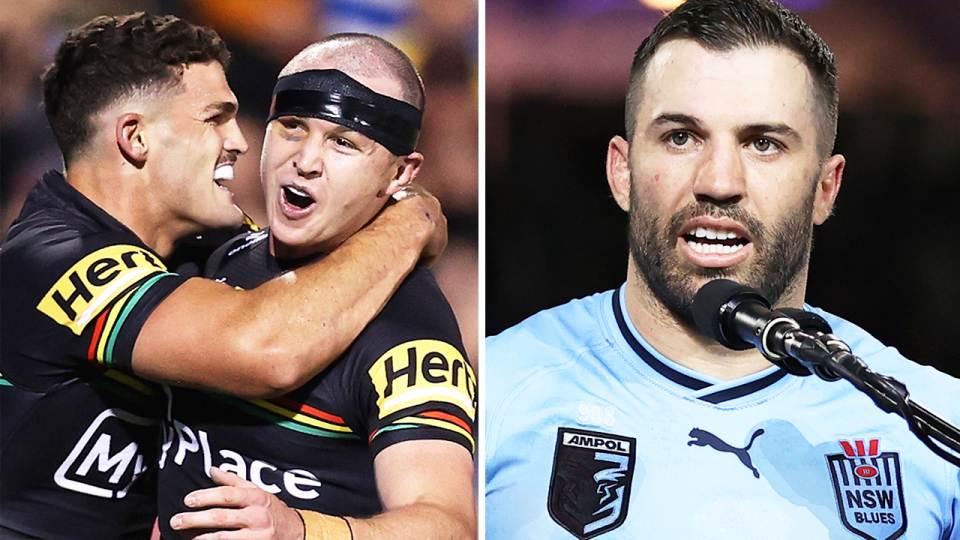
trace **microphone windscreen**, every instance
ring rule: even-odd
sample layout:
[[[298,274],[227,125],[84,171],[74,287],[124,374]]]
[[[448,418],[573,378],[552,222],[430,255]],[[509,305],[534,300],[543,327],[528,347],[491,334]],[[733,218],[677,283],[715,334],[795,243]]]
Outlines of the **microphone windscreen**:
[[[734,335],[728,337],[724,331],[725,319],[742,300],[752,300],[759,301],[769,306],[763,297],[755,289],[728,279],[715,279],[704,284],[694,297],[692,308],[694,321],[699,331],[706,336],[717,341],[727,347],[742,349],[749,346]],[[724,306],[732,301],[737,301],[725,309]]]

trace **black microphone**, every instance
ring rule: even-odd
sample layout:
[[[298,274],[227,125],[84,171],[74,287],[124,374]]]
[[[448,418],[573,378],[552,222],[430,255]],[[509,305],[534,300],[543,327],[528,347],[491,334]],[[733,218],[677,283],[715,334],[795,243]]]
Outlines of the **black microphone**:
[[[755,347],[770,361],[793,375],[806,376],[816,373],[820,378],[831,382],[840,378],[820,362],[824,354],[834,350],[850,350],[845,344],[834,336],[828,323],[817,314],[794,308],[772,309],[768,300],[758,290],[727,279],[718,279],[709,282],[700,289],[694,299],[693,306],[694,321],[701,333],[734,350],[743,350]]]
[[[833,334],[829,324],[816,314],[788,308],[781,311],[771,309],[769,301],[757,290],[727,279],[718,279],[706,283],[695,295],[692,308],[694,321],[700,332],[731,349],[742,350],[756,346],[766,358],[786,371],[799,375],[809,375],[811,370],[826,381],[844,379],[871,398],[878,407],[889,413],[895,413],[906,419],[910,430],[929,448],[940,457],[960,467],[960,429],[910,399],[906,386],[895,379],[875,373],[860,359],[854,355],[849,347]],[[932,437],[953,453],[934,443]]]
[[[695,296],[693,303],[693,319],[700,332],[732,350],[745,350],[755,346],[767,358],[777,363],[788,357],[783,347],[784,333],[790,330],[797,330],[801,328],[797,321],[783,313],[772,309],[768,300],[757,290],[727,279],[715,279],[702,286]]]

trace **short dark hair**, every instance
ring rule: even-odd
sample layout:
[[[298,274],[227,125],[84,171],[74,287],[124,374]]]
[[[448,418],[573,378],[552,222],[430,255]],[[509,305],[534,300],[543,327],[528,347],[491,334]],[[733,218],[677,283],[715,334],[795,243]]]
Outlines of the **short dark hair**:
[[[660,21],[636,51],[631,70],[629,87],[626,100],[626,134],[630,140],[636,127],[636,115],[641,98],[640,94],[646,66],[659,47],[666,42],[679,39],[691,39],[708,49],[721,52],[743,47],[778,46],[794,52],[805,62],[814,82],[814,96],[819,108],[817,149],[822,159],[828,157],[835,141],[838,111],[837,71],[833,54],[819,36],[794,13],[773,0],[688,0]]]
[[[100,16],[69,32],[57,50],[54,60],[42,77],[44,110],[65,160],[68,164],[85,146],[94,132],[92,117],[116,100],[137,90],[151,90],[163,87],[176,87],[181,83],[184,67],[189,64],[217,61],[226,69],[230,58],[226,45],[213,30],[184,21],[173,16],[155,16],[141,13],[119,16]]]

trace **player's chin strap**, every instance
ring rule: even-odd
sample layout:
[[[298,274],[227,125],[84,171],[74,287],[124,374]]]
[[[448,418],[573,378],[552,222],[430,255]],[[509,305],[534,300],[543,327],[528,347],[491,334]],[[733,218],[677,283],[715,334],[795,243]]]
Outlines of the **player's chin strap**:
[[[325,69],[299,72],[280,78],[275,86],[273,102],[268,122],[284,116],[319,118],[338,124],[360,133],[381,144],[394,155],[405,156],[414,152],[421,128],[422,112],[410,104],[376,92],[339,70]]]
[[[300,510],[296,510],[304,526],[304,540],[354,540],[353,532],[347,519],[343,517],[329,515],[307,510]]]

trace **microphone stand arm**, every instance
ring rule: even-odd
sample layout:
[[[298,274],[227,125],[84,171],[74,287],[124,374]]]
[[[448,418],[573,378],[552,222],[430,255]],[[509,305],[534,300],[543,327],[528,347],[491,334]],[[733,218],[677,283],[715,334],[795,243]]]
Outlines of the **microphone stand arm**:
[[[831,334],[812,334],[797,328],[787,328],[782,334],[783,349],[775,352],[790,356],[809,368],[824,380],[832,381],[842,377],[871,398],[878,407],[888,413],[896,413],[906,420],[911,431],[929,448],[940,457],[960,468],[960,456],[950,453],[931,440],[931,438],[960,455],[960,428],[954,425],[911,399],[905,385],[893,378],[874,372],[859,358],[852,354],[848,346]]]

